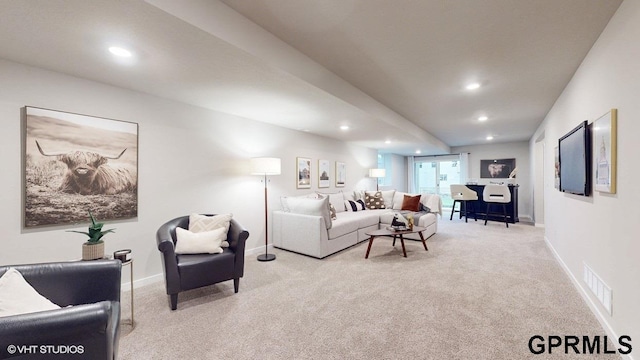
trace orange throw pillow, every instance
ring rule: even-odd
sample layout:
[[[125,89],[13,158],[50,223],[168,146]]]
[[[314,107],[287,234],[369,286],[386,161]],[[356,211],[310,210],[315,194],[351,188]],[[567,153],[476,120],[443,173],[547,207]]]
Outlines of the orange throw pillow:
[[[404,195],[403,201],[402,205],[401,210],[407,210],[417,212],[419,211],[420,201],[421,195],[412,196],[406,195]]]

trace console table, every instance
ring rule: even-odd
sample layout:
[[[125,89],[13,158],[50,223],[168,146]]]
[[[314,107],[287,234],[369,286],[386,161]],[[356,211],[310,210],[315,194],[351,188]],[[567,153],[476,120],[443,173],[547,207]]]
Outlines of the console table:
[[[513,185],[509,184],[508,187],[511,194],[511,202],[506,204],[506,209],[509,220],[508,222],[512,223],[519,222],[518,211],[518,191],[519,185]],[[480,219],[484,219],[485,214],[487,207],[487,203],[483,201],[483,197],[484,185],[465,185],[470,189],[477,192],[478,196],[478,201],[472,203],[468,201],[467,205],[477,211],[477,217]],[[492,206],[490,210],[491,212],[496,211],[500,213],[499,215],[488,215],[488,220],[504,222],[501,211],[495,210],[496,206]]]

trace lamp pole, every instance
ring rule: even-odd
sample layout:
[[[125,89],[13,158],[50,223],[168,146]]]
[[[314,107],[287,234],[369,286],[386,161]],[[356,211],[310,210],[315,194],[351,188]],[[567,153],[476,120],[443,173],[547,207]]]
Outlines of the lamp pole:
[[[268,180],[268,175],[280,175],[281,171],[281,158],[276,158],[263,157],[259,158],[252,158],[251,160],[252,174],[262,176],[264,183],[264,207],[265,229],[265,253],[258,256],[257,261],[270,261],[275,260],[276,256],[268,253]]]
[[[276,257],[275,254],[268,254],[268,203],[267,176],[265,172],[264,177],[264,202],[265,224],[265,253],[258,256],[257,259],[259,261],[270,261],[275,260]]]

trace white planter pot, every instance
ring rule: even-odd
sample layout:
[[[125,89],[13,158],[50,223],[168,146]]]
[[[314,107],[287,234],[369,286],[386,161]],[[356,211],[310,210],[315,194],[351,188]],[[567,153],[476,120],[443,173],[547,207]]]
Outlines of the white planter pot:
[[[94,260],[104,258],[104,241],[96,244],[83,243],[82,247],[82,260]]]

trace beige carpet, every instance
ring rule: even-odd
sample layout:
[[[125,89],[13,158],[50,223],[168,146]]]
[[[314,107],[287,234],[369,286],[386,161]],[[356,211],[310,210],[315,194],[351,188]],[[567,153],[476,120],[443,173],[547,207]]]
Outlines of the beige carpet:
[[[389,239],[378,239],[374,242],[369,259],[365,260],[366,242],[322,260],[277,250],[277,261],[259,264],[253,256],[248,258],[239,293],[234,295],[232,281],[180,294],[177,311],[170,311],[162,282],[135,290],[136,329],[123,325],[120,346],[120,359],[516,359],[617,358],[617,355],[565,355],[562,348],[554,349],[553,354],[533,355],[528,351],[528,340],[535,335],[605,336],[604,331],[543,242],[543,230],[522,223],[505,229],[504,224],[490,222],[486,227],[480,222],[451,221],[439,219],[439,232],[427,241],[429,252],[425,251],[419,242],[407,241],[407,258],[403,258],[400,243],[393,248]],[[123,297],[123,318],[128,317],[127,298]]]

